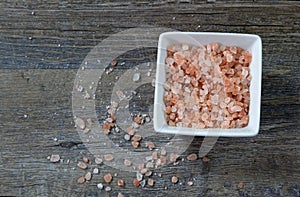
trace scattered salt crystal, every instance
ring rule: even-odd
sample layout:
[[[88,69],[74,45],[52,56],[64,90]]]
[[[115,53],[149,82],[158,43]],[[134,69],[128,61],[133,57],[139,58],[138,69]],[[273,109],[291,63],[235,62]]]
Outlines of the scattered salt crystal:
[[[193,153],[187,156],[187,158],[188,160],[193,161],[197,159],[198,158],[197,154]]]
[[[125,184],[123,180],[122,179],[118,179],[117,184],[119,185],[117,186],[123,187]]]
[[[136,178],[139,182],[140,181],[143,179],[143,175],[139,172],[137,172],[136,174]]]
[[[124,195],[123,194],[119,192],[117,197],[124,197]]]
[[[113,68],[109,67],[111,68],[106,69],[105,73],[108,74],[112,72],[113,70]]]
[[[206,156],[205,155],[202,159],[203,162],[209,162],[211,160]]]
[[[153,142],[149,141],[147,143],[147,147],[151,150],[153,150],[155,148],[155,144]]]
[[[111,63],[112,66],[116,66],[118,64],[117,60],[113,60]]]
[[[154,184],[154,180],[151,178],[149,178],[147,182],[148,185],[152,187]]]
[[[83,162],[88,163],[89,161],[89,159],[88,158],[84,156],[83,158]]]
[[[125,140],[129,141],[131,138],[132,137],[128,134],[125,134],[124,137]]]
[[[112,176],[109,172],[108,174],[105,174],[104,177],[103,177],[106,183],[110,183],[111,182],[113,177]]]
[[[93,174],[98,174],[99,173],[99,169],[98,168],[94,168],[93,170]]]
[[[137,141],[132,141],[131,143],[134,148],[138,148],[138,147],[140,143]]]
[[[112,190],[110,186],[107,186],[105,189],[106,192],[108,192]]]
[[[78,126],[80,129],[84,130],[82,129],[85,129],[85,122],[83,121],[84,120],[78,117],[75,119],[75,123],[77,127]]]
[[[90,129],[89,128],[85,128],[83,131],[84,134],[86,134],[90,132]]]
[[[151,162],[147,162],[146,167],[147,168],[153,168],[154,166],[155,165]],[[151,158],[150,159],[151,161]]]
[[[87,172],[85,176],[85,178],[88,182],[89,181],[92,179],[92,175],[91,172]]]
[[[103,163],[103,160],[101,158],[97,157],[95,159],[95,163],[98,164],[98,165]]]
[[[174,162],[172,163],[176,162],[176,161],[178,157],[178,155],[174,153],[171,153],[170,156],[170,162]]]
[[[136,179],[136,178],[133,180],[133,184],[135,187],[139,187],[140,183],[141,182]]]
[[[132,163],[130,163],[132,162],[127,159],[124,160],[124,165],[127,166],[131,166]]]
[[[172,176],[171,181],[171,182],[175,184],[176,183],[178,182],[178,178],[176,176]]]
[[[145,187],[146,184],[146,180],[145,179],[141,181],[140,182],[141,187]]]
[[[102,183],[98,183],[97,186],[98,189],[102,190],[104,187]]]
[[[77,183],[80,184],[82,184],[86,181],[84,177],[81,177],[77,179]]]
[[[78,162],[77,166],[82,169],[87,169],[88,167],[86,163],[79,161],[81,162]]]
[[[145,121],[147,123],[151,122],[151,117],[148,115],[144,115],[146,116],[143,115]]]
[[[56,154],[52,154],[50,158],[50,162],[55,163],[60,161],[60,156]]]
[[[134,73],[133,77],[133,81],[136,82],[140,79],[140,73]]]
[[[104,160],[107,161],[112,161],[114,158],[112,154],[107,154],[105,155],[104,156]]]

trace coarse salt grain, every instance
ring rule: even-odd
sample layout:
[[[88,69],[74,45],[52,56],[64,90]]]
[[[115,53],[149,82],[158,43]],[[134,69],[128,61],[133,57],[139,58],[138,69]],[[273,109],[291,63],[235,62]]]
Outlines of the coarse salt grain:
[[[125,185],[125,184],[123,180],[122,179],[118,179],[117,184],[119,185],[117,186],[124,187]]]
[[[141,135],[137,135],[137,134],[133,136],[132,139],[134,141],[135,141],[139,142],[142,138],[142,136]]]
[[[140,182],[141,187],[145,187],[146,184],[146,180],[145,179],[141,181]]]
[[[123,194],[119,192],[117,197],[124,197],[124,195]]]
[[[136,178],[139,182],[140,181],[143,179],[143,174],[142,174],[139,172],[137,172],[136,174]]]
[[[145,175],[147,172],[147,168],[143,168],[145,169],[141,169],[140,173],[141,171],[141,174]]]
[[[157,160],[158,158],[158,153],[156,151],[152,153],[152,158],[153,160]]]
[[[124,137],[125,140],[128,141],[132,138],[131,137],[129,134],[125,134]]]
[[[99,169],[98,168],[94,168],[93,170],[93,174],[98,174],[99,173]]]
[[[154,187],[154,180],[151,178],[150,177],[147,181],[147,184],[152,187],[153,185]]]
[[[140,73],[134,73],[133,78],[134,83],[135,82],[139,81],[140,77]]]
[[[146,167],[147,168],[153,168],[154,166],[155,165],[151,162],[147,162]]]
[[[97,157],[95,159],[95,163],[98,164],[98,165],[103,163],[103,160],[101,158]]]
[[[109,186],[108,185],[105,189],[105,191],[109,192],[110,191],[113,189]]]
[[[116,66],[118,64],[117,60],[113,60],[111,63],[112,66]]]
[[[136,178],[133,180],[133,184],[135,187],[139,187],[140,183]]]
[[[60,161],[60,156],[56,154],[52,154],[49,159],[50,159],[50,162],[55,163]]]
[[[83,130],[84,128],[85,130],[85,124],[84,120],[78,117],[75,119],[75,122],[76,126]]]
[[[152,175],[152,171],[147,171],[145,174],[146,177],[148,177]]]
[[[112,154],[107,154],[105,155],[104,156],[104,160],[107,161],[112,161],[114,158]]]
[[[171,182],[175,184],[176,183],[178,182],[178,178],[176,176],[172,176],[171,181]]]
[[[138,165],[138,169],[141,170],[145,168],[145,164],[143,163],[142,163]]]
[[[132,141],[131,143],[134,148],[138,148],[140,144],[138,141]]]
[[[81,162],[78,162],[77,166],[82,169],[87,169],[88,167],[86,163],[79,161]]]
[[[239,182],[237,186],[238,189],[242,189],[244,186],[243,182]]]
[[[81,177],[77,179],[77,183],[80,184],[82,184],[86,181],[84,177]]]
[[[83,161],[84,163],[88,163],[89,161],[89,159],[87,157],[83,157]]]
[[[211,160],[207,157],[205,155],[202,159],[203,162],[209,162]]]
[[[171,153],[170,156],[170,162],[174,162],[172,163],[176,162],[176,161],[179,156],[177,154],[173,153]]]
[[[87,172],[85,176],[85,178],[88,182],[89,181],[92,179],[92,173],[91,172]]]
[[[148,140],[147,144],[146,144],[149,149],[149,150],[153,150],[155,148],[155,144],[153,142],[149,141]]]
[[[164,156],[167,154],[166,150],[167,149],[163,148],[161,150],[161,155]]]
[[[127,166],[131,166],[132,164],[132,162],[127,159],[124,160],[124,165]]]
[[[198,157],[197,154],[193,153],[187,156],[188,161],[189,160],[192,161],[197,160]]]
[[[97,186],[98,189],[102,190],[104,186],[103,185],[102,183],[98,183]]]
[[[105,179],[103,180],[107,183],[110,183],[111,182],[113,177],[112,176],[109,172],[108,174],[105,174],[103,178]]]

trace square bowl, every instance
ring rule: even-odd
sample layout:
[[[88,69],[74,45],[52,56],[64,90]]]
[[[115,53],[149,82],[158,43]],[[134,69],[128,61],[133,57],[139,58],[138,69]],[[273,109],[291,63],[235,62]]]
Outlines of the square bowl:
[[[204,136],[209,136],[238,137],[248,137],[257,135],[259,131],[260,115],[261,87],[262,63],[262,44],[260,36],[250,34],[224,33],[194,32],[167,32],[161,34],[159,38],[158,45],[157,64],[155,88],[154,109],[154,128],[156,132],[163,133],[183,135]],[[164,92],[165,94],[164,86],[166,78],[166,66],[167,48],[169,45],[180,44],[184,43],[189,45],[202,46],[215,42],[213,43],[219,43],[226,46],[236,46],[248,51],[252,54],[252,60],[249,66],[250,68],[250,74],[252,78],[250,82],[250,101],[248,114],[249,116],[249,120],[247,126],[240,128],[206,128],[200,129],[184,127],[168,126],[165,116]]]

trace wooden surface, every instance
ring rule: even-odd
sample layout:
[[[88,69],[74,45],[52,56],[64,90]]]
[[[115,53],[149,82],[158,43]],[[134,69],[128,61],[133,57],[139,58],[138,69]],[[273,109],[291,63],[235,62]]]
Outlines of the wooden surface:
[[[273,196],[300,196],[300,131],[299,82],[300,5],[298,1],[201,1],[195,0],[179,1],[123,1],[119,0],[91,1],[70,0],[66,1],[50,0],[1,0],[0,5],[0,169],[0,196],[8,195],[17,196],[116,196],[120,191],[126,196]],[[84,143],[73,146],[75,142],[82,142],[74,126],[72,110],[72,92],[77,70],[92,48],[111,35],[129,28],[150,25],[176,29],[182,31],[202,31],[252,33],[261,36],[263,43],[263,69],[261,123],[259,135],[249,138],[220,138],[208,156],[211,160],[205,164],[200,159],[191,162],[183,161],[175,166],[171,164],[156,170],[152,178],[156,181],[154,187],[136,188],[131,183],[136,174],[101,165],[100,173],[88,183],[77,185],[76,180],[86,172],[77,168],[76,164],[84,155],[94,159]],[[126,183],[124,189],[116,185],[116,177],[111,185],[112,191],[106,192],[97,188],[97,183],[104,182],[102,177],[106,172],[117,173]],[[203,138],[197,137],[181,157],[198,151]],[[59,154],[64,161],[59,163],[51,163],[46,157],[52,154]],[[153,88],[146,86],[145,90],[146,98],[153,98]],[[179,183],[173,185],[169,179],[175,174],[179,179]],[[157,135],[152,141],[159,143],[167,139]],[[97,90],[106,92],[105,86],[99,86]],[[187,186],[188,180],[193,180],[194,186]],[[243,189],[236,188],[239,182],[244,184]],[[145,105],[141,105],[142,100],[139,105],[142,111]]]

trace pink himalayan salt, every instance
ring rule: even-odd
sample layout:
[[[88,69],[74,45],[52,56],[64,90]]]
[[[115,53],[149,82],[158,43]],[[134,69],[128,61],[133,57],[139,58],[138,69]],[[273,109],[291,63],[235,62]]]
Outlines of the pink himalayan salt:
[[[238,47],[234,46],[227,47],[216,43],[212,43],[204,47],[200,47],[190,46],[186,44],[168,46],[167,51],[168,56],[166,59],[166,83],[164,100],[166,107],[165,114],[167,122],[171,126],[180,126],[198,128],[212,128],[219,127],[224,128],[243,127],[247,125],[249,118],[248,114],[250,97],[249,89],[251,78],[249,74],[249,67],[252,57],[250,53]]]

